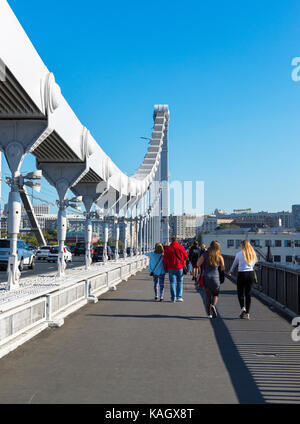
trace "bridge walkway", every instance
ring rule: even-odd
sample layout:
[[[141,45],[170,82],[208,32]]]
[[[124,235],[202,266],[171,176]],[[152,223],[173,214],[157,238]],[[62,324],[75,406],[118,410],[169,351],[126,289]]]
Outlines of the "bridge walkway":
[[[164,302],[154,302],[152,281],[146,271],[120,284],[117,291],[104,293],[97,304],[88,304],[67,318],[63,327],[56,329],[48,329],[0,360],[0,403],[45,404],[75,403],[80,404],[96,403],[101,404],[145,404],[240,403],[300,403],[300,342],[291,341],[291,324],[258,300],[253,297],[250,321],[237,319],[239,308],[234,284],[228,280],[223,284],[218,308],[219,317],[211,321],[206,315],[202,297],[190,283],[191,277],[186,277],[184,303],[170,303],[168,286]]]

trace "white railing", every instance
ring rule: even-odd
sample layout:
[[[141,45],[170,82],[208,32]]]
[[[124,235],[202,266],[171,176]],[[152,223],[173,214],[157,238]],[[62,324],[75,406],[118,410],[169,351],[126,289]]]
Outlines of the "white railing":
[[[92,301],[97,301],[97,297],[113,288],[123,281],[127,281],[130,276],[134,275],[146,267],[148,263],[148,258],[143,256],[127,262],[116,264],[115,268],[100,270],[94,275],[84,279],[77,279],[74,284],[59,288],[56,291],[42,294],[40,298],[36,299],[17,307],[12,305],[12,308],[0,314],[0,358],[2,357],[49,326],[61,326],[65,317],[88,303]]]

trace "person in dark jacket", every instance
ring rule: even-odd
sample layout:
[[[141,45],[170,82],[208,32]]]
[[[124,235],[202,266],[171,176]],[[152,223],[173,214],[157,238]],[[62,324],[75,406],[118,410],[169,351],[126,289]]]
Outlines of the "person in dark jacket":
[[[183,291],[183,269],[187,260],[188,256],[184,247],[178,243],[177,237],[172,237],[172,243],[165,250],[163,259],[163,263],[165,271],[169,273],[170,287],[171,298],[171,302],[175,303],[176,301],[183,302],[183,297],[182,299]]]
[[[192,266],[192,272],[193,278],[191,279],[197,281],[198,273],[198,267],[197,262],[201,255],[201,252],[198,245],[198,241],[196,240],[195,240],[189,252],[189,261],[191,262]]]

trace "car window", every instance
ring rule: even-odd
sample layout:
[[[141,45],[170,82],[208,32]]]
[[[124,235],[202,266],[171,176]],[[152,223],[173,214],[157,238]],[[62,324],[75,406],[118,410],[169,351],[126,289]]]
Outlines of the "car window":
[[[44,246],[40,249],[43,250],[49,250],[52,248],[48,246]]]
[[[8,240],[0,240],[0,248],[10,248],[10,241]]]

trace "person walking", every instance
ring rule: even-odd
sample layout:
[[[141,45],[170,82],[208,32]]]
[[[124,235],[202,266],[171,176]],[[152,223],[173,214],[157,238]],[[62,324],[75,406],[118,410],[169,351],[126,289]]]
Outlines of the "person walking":
[[[149,257],[149,263],[148,270],[151,276],[153,276],[154,288],[155,300],[158,300],[160,298],[160,301],[163,301],[164,297],[164,291],[165,271],[163,263],[163,259],[164,249],[162,243],[156,243],[155,247],[154,252],[148,252],[144,254]],[[159,285],[159,291],[157,290]],[[160,297],[159,296],[160,293]]]
[[[204,284],[206,295],[206,305],[207,311],[209,318],[217,318],[217,313],[216,306],[219,298],[220,284],[220,274],[219,270],[224,271],[225,269],[224,260],[221,254],[220,247],[220,243],[217,241],[212,241],[208,250],[204,252],[197,262],[199,268],[200,267],[204,266],[203,269]]]
[[[252,287],[255,280],[254,267],[257,261],[257,257],[255,251],[248,240],[243,240],[241,243],[241,249],[236,255],[233,263],[228,274],[230,277],[237,265],[238,267],[237,290],[238,299],[240,304],[241,309],[239,317],[242,319],[250,319],[251,293]]]
[[[188,256],[184,247],[178,243],[177,237],[172,237],[172,241],[170,245],[166,248],[163,258],[163,262],[165,271],[169,273],[170,286],[171,302],[175,303],[176,301],[183,302],[183,275],[186,261]]]
[[[197,264],[199,257],[200,259],[201,253],[201,252],[198,245],[198,241],[196,240],[195,240],[192,245],[189,252],[189,260],[192,266],[192,272],[193,278],[191,279],[197,281],[198,274],[198,270],[199,268]]]

